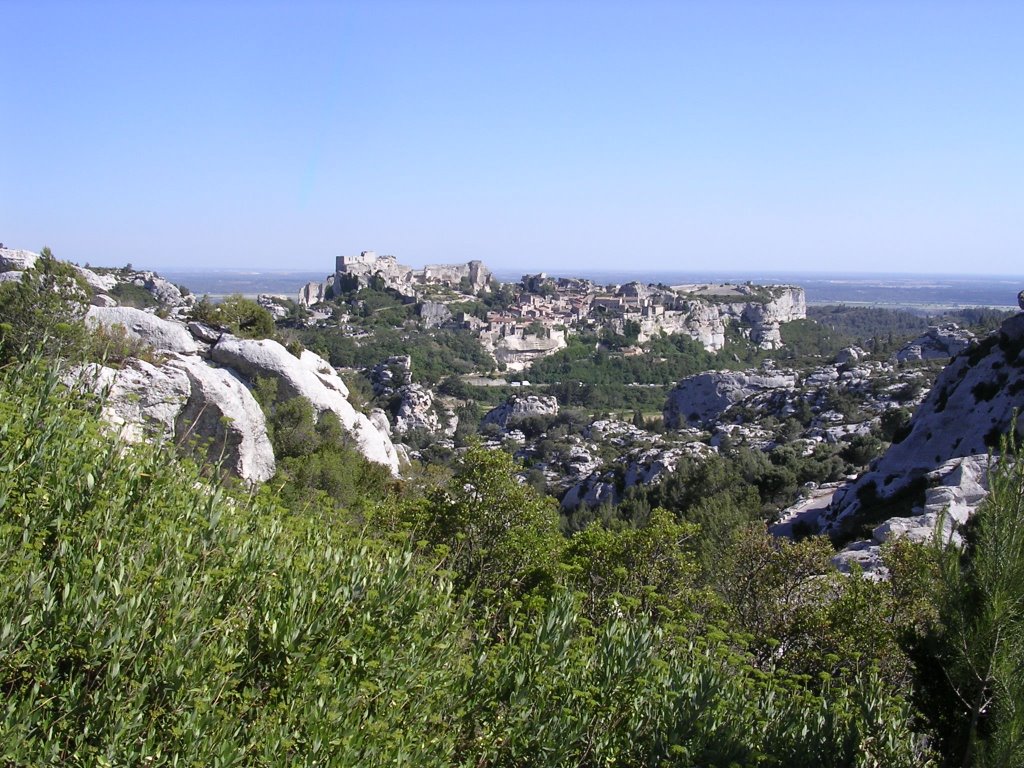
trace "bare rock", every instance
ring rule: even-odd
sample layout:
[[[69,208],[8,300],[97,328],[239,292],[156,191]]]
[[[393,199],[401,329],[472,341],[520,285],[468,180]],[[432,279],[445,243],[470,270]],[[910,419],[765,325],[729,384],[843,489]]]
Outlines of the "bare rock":
[[[506,402],[487,413],[483,419],[483,423],[492,423],[506,429],[532,416],[552,416],[557,415],[559,409],[557,399],[551,396],[532,395],[524,396],[513,395]]]
[[[440,327],[452,320],[452,314],[447,305],[441,302],[425,301],[418,306],[418,312],[423,323],[426,328],[433,328]]]
[[[275,460],[262,411],[246,387],[226,370],[213,368],[194,356],[182,356],[158,366],[139,360],[131,360],[121,369],[89,365],[79,373],[78,381],[104,394],[104,419],[117,428],[122,438],[134,443],[149,438],[174,439],[178,444],[193,440],[205,447],[210,460],[220,463],[243,479],[252,482],[266,482],[275,472]]]
[[[35,265],[39,257],[37,253],[31,251],[15,249],[0,248],[0,272],[4,272],[17,271],[22,272],[32,269]]]
[[[188,378],[191,393],[176,421],[175,436],[180,441],[194,436],[207,445],[208,459],[222,463],[244,479],[262,483],[274,475],[276,464],[272,446],[268,437],[263,412],[248,388],[227,369],[212,367],[197,357],[181,357],[168,362],[165,367],[182,371]]]
[[[925,334],[909,342],[897,352],[896,359],[900,362],[907,362],[936,359],[947,359],[961,352],[975,341],[975,336],[968,331],[959,328],[956,324],[950,323],[942,325],[930,327]]]
[[[88,311],[85,318],[87,324],[93,327],[103,327],[109,329],[115,326],[121,326],[129,337],[140,341],[152,347],[157,351],[186,354],[194,354],[200,352],[200,346],[183,324],[159,318],[153,314],[129,307],[107,307],[91,306]]]
[[[398,457],[390,437],[376,428],[367,416],[355,410],[340,389],[325,382],[327,375],[311,370],[309,360],[303,362],[274,340],[248,340],[226,335],[212,347],[211,356],[214,361],[233,369],[250,382],[257,377],[272,377],[278,381],[278,395],[287,398],[300,396],[308,399],[318,413],[330,410],[336,414],[344,427],[351,433],[363,455],[369,460],[386,465],[397,475],[399,468]],[[329,370],[330,365],[320,359]]]
[[[671,429],[688,426],[709,426],[714,424],[729,407],[753,395],[770,390],[782,389],[793,390],[797,384],[797,376],[792,371],[770,371],[750,372],[715,371],[698,374],[682,380],[670,393],[664,409],[665,426]]]

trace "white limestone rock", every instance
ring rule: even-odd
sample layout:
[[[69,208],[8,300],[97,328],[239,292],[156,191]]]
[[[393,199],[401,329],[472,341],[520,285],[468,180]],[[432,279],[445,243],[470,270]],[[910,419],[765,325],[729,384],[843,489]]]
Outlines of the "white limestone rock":
[[[527,418],[534,416],[553,416],[558,414],[559,406],[556,398],[551,396],[533,395],[523,396],[513,395],[507,401],[488,412],[483,419],[483,424],[496,424],[502,428],[506,429]]]
[[[428,301],[424,301],[418,306],[417,310],[422,322],[426,328],[435,328],[440,327],[447,323],[452,321],[453,317],[451,312],[446,304],[440,302]]]
[[[109,307],[91,306],[85,316],[86,324],[95,327],[99,326],[109,329],[115,326],[122,326],[129,337],[140,341],[152,347],[158,352],[189,354],[197,354],[200,350],[200,346],[183,324],[159,318],[153,314],[130,307]]]
[[[37,253],[31,251],[16,249],[0,248],[0,272],[7,272],[14,271],[23,272],[31,269],[35,266],[39,256]]]
[[[130,280],[134,285],[146,289],[158,303],[168,308],[185,306],[191,303],[192,296],[185,296],[177,286],[151,271],[134,273]]]
[[[74,268],[90,287],[93,291],[100,292],[107,292],[113,290],[118,283],[117,279],[114,275],[110,274],[101,275],[87,268],[75,266]]]
[[[307,308],[318,304],[324,300],[325,296],[325,284],[317,282],[307,282],[299,291],[297,298],[297,302],[299,305]]]
[[[1005,322],[1000,330],[957,355],[940,374],[928,395],[912,417],[909,433],[898,443],[892,445],[874,467],[834,499],[825,521],[831,531],[847,525],[872,498],[888,498],[900,493],[946,462],[959,457],[983,454],[999,445],[999,438],[1014,426],[1020,429],[1024,423],[1014,412],[1024,410],[1024,315],[1018,315]]]
[[[849,572],[855,563],[869,578],[882,579],[889,577],[882,558],[881,549],[886,542],[901,538],[921,543],[934,541],[938,535],[943,543],[962,546],[959,529],[977,511],[987,494],[989,459],[986,454],[956,458],[944,463],[926,476],[927,486],[924,504],[911,516],[890,518],[873,529],[871,539],[854,542],[835,555],[833,562],[841,572]]]
[[[349,389],[333,367],[329,362],[310,350],[303,349],[298,359],[302,366],[313,373],[327,387],[338,392],[347,399],[349,395]]]
[[[663,413],[666,427],[673,429],[688,426],[709,426],[714,424],[729,407],[757,393],[779,389],[795,389],[798,380],[795,372],[770,370],[757,372],[712,371],[685,378],[670,392]]]
[[[103,413],[105,421],[117,427],[122,438],[132,442],[139,442],[148,436],[169,439],[175,435],[177,419],[190,395],[190,386],[187,374],[180,369],[154,365],[142,360],[130,359],[119,369],[92,365],[79,372],[77,380],[105,396]]]
[[[176,421],[176,438],[180,441],[192,436],[209,443],[207,454],[210,460],[222,462],[240,477],[253,482],[264,482],[274,476],[276,464],[272,446],[268,436],[263,412],[247,386],[226,369],[213,367],[196,357],[181,357],[170,360],[164,367],[183,371],[189,379],[190,395]]]
[[[114,307],[118,306],[118,302],[111,297],[103,293],[97,293],[92,296],[91,305],[98,307]]]
[[[955,324],[949,323],[930,327],[925,334],[907,344],[896,353],[897,362],[907,362],[936,359],[947,359],[960,353],[976,340],[974,334],[960,328]]]
[[[158,366],[141,360],[130,360],[120,369],[91,365],[79,372],[78,381],[104,394],[104,419],[117,428],[121,438],[133,443],[148,438],[172,440],[180,444],[193,439],[207,444],[208,458],[219,462],[243,479],[252,482],[264,482],[274,475],[275,460],[262,411],[247,388],[226,370],[212,368],[196,356],[180,356]]]
[[[278,381],[278,395],[287,398],[301,396],[309,400],[318,413],[330,410],[336,414],[344,427],[351,433],[363,455],[369,460],[386,465],[397,476],[399,469],[398,455],[389,436],[375,427],[368,417],[353,408],[340,389],[325,383],[324,376],[316,372],[274,340],[249,340],[225,335],[212,347],[211,356],[214,361],[232,368],[250,382],[257,377],[272,377]]]

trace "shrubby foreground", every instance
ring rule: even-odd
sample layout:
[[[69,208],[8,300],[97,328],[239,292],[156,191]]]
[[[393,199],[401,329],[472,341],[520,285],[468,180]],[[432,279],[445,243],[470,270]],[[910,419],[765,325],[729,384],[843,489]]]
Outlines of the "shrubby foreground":
[[[290,512],[267,490],[249,495],[220,486],[214,469],[178,459],[168,445],[123,446],[103,431],[95,399],[64,388],[60,370],[37,359],[5,368],[0,386],[0,506],[0,687],[4,692],[0,739],[3,762],[14,765],[188,764],[193,765],[916,765],[924,758],[909,704],[882,681],[872,663],[834,679],[812,679],[761,664],[737,639],[718,629],[656,625],[637,608],[587,616],[580,597],[558,582],[513,596],[514,572],[478,593],[471,573],[439,573],[437,551],[422,544],[419,556],[337,513]],[[436,515],[444,506],[427,501],[420,509]]]

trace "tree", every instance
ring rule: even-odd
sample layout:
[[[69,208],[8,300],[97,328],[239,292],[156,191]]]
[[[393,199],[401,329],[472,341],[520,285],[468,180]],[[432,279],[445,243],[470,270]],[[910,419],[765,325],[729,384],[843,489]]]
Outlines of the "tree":
[[[543,591],[555,581],[558,557],[562,544],[554,502],[517,479],[519,468],[508,454],[475,446],[458,458],[452,482],[430,495],[423,520],[424,537],[444,559],[446,566],[453,571],[456,586],[463,590],[474,587],[483,592],[491,592],[513,598],[538,590]]]
[[[26,271],[18,281],[10,281],[0,284],[0,359],[9,360],[20,355],[23,349],[44,345],[47,355],[53,357],[66,357],[83,344],[85,336],[82,320],[88,307],[90,293],[87,286],[73,266],[55,258],[49,248],[44,247],[34,267]]]
[[[226,328],[238,336],[257,339],[273,337],[275,330],[274,317],[256,302],[239,294],[235,294],[225,298],[220,304],[214,304],[207,295],[197,302],[190,315],[193,320]]]
[[[612,530],[595,523],[573,536],[566,549],[565,557],[572,585],[584,595],[584,609],[593,621],[602,621],[621,613],[650,616],[657,622],[679,618],[698,601],[696,586],[698,567],[690,548],[690,542],[697,534],[697,526],[679,522],[665,509],[654,509],[643,527]]]
[[[971,522],[964,556],[954,548],[947,549],[941,559],[943,593],[940,630],[929,639],[930,658],[926,657],[922,677],[936,729],[942,735],[949,764],[968,766],[1018,766],[1024,764],[1024,462],[1019,461],[1013,440],[1003,440],[1003,458],[990,472],[990,494]]]

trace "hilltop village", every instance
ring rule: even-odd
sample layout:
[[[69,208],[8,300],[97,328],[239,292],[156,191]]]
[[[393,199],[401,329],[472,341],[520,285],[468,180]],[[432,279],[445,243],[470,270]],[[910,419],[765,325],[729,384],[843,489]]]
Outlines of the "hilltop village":
[[[298,293],[297,304],[313,310],[335,295],[367,288],[389,291],[416,305],[420,317],[430,327],[457,327],[470,330],[507,370],[526,370],[534,360],[566,348],[566,334],[604,329],[641,344],[660,334],[683,334],[699,342],[707,350],[715,353],[724,347],[728,327],[763,350],[781,348],[780,325],[807,317],[804,290],[794,286],[717,285],[703,284],[667,286],[631,282],[624,285],[603,285],[581,278],[549,277],[544,273],[523,276],[517,287],[502,287],[480,260],[456,265],[429,265],[418,271],[400,264],[394,256],[380,256],[369,250],[355,256],[338,256],[335,273],[323,283],[308,283]],[[448,308],[489,295],[504,298],[481,315]]]

